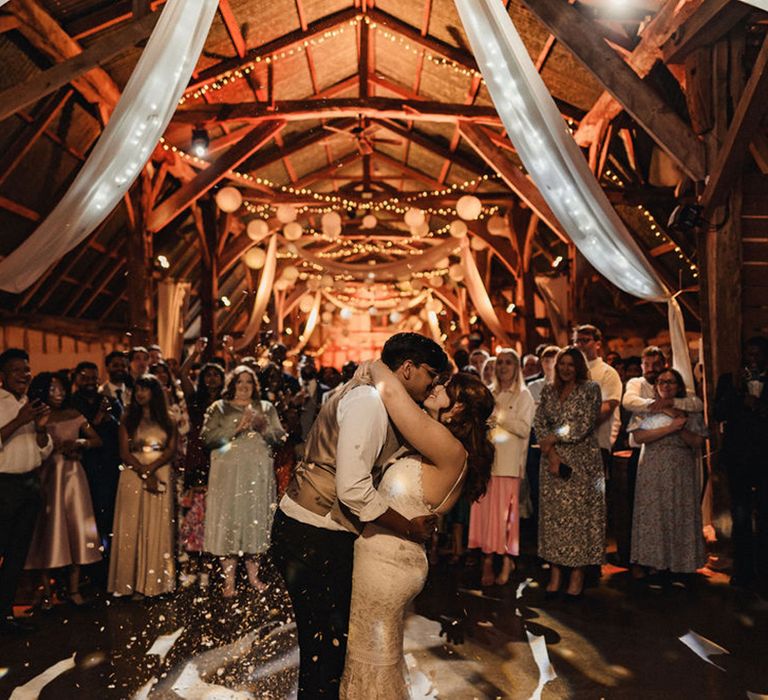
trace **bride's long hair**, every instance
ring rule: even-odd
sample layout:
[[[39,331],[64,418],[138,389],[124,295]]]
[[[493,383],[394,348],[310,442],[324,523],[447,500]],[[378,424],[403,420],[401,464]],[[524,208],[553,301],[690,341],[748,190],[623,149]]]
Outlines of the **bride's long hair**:
[[[461,408],[443,423],[462,444],[468,454],[468,468],[462,494],[471,501],[476,501],[485,494],[490,477],[495,453],[495,448],[489,437],[489,419],[494,409],[495,402],[492,394],[479,377],[469,373],[460,372],[452,376],[445,385],[446,392],[451,401],[449,407],[441,410],[438,419],[442,419],[442,414],[459,402]]]

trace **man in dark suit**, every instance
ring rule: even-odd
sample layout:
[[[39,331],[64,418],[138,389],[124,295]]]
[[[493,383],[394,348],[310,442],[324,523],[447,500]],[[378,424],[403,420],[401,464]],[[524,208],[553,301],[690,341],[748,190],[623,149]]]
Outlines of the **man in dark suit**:
[[[720,377],[717,386],[714,411],[716,420],[724,424],[724,436],[721,456],[728,475],[731,503],[734,566],[731,581],[732,585],[747,586],[757,583],[768,592],[768,340],[763,337],[753,337],[746,342],[743,354],[744,369],[737,375],[725,374]],[[756,516],[757,533],[753,533],[753,512]]]

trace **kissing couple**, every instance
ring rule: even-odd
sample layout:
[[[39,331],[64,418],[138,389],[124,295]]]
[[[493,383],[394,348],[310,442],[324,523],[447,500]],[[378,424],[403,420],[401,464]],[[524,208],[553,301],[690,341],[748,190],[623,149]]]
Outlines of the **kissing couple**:
[[[402,645],[406,608],[425,585],[428,567],[424,545],[437,529],[437,517],[449,510],[462,494],[474,501],[486,491],[495,451],[488,437],[488,421],[495,405],[490,391],[473,375],[460,373],[441,383],[450,366],[446,353],[433,341],[417,333],[397,333],[385,343],[380,360],[362,365],[357,374],[324,404],[308,436],[305,452],[275,516],[272,533],[272,558],[283,577],[294,608],[300,653],[298,700],[342,699],[347,700],[406,700],[410,695]]]

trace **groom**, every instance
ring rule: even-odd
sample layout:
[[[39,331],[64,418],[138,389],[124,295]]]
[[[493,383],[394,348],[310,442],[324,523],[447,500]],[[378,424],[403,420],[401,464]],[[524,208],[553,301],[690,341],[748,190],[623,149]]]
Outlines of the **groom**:
[[[436,526],[436,517],[431,515],[409,520],[387,506],[375,488],[388,462],[401,446],[376,389],[359,378],[354,378],[323,405],[307,438],[304,460],[299,465],[276,514],[272,531],[272,556],[285,581],[295,612],[300,652],[299,700],[337,698],[345,660],[352,580],[354,540],[367,522],[374,522],[416,542],[427,542]],[[420,402],[426,398],[436,377],[448,369],[448,357],[434,341],[415,333],[398,333],[385,342],[381,359],[395,374],[414,400]]]

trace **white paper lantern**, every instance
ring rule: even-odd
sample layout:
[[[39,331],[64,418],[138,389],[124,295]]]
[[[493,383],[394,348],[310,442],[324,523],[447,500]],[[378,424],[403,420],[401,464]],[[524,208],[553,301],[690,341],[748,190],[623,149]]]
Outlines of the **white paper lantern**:
[[[287,224],[295,221],[297,217],[297,210],[292,204],[279,204],[276,210],[277,219],[283,224]]]
[[[333,287],[334,281],[333,277],[327,274],[322,276],[320,279],[320,286],[323,288],[329,288]]]
[[[241,205],[243,200],[242,195],[239,190],[233,187],[224,187],[217,192],[215,196],[216,203],[220,210],[226,213],[231,213],[237,210]]]
[[[264,238],[269,232],[269,227],[266,221],[262,219],[252,219],[247,225],[246,231],[249,238],[255,241],[258,241]]]
[[[457,263],[450,266],[449,269],[449,276],[453,281],[458,282],[462,281],[464,278],[464,271],[462,265]]]
[[[378,223],[377,217],[372,214],[367,214],[362,220],[361,228],[366,229],[372,229],[376,227]]]
[[[352,309],[348,307],[345,307],[340,310],[339,314],[342,319],[346,321],[351,319],[353,315]]]
[[[439,314],[443,310],[444,306],[442,302],[438,299],[430,298],[425,305],[425,307],[428,311],[432,311]]]
[[[481,251],[487,249],[488,245],[483,239],[478,236],[473,236],[470,241],[470,246],[472,250],[477,251]]]
[[[273,286],[274,290],[279,291],[285,291],[292,285],[289,281],[283,278],[280,278],[274,282]]]
[[[330,231],[338,232],[332,235],[339,235],[342,225],[342,220],[340,215],[337,212],[334,211],[323,214],[321,221],[321,227],[323,232],[327,235],[331,235]]]
[[[390,323],[395,324],[399,323],[402,319],[402,315],[399,311],[395,310],[393,310],[389,315],[389,319]]]
[[[435,275],[428,278],[428,282],[431,287],[436,289],[442,287],[444,281],[441,275]]]
[[[464,220],[476,220],[479,216],[482,210],[482,204],[476,196],[472,195],[463,195],[458,201],[456,205],[457,214]]]
[[[368,308],[368,312],[371,317],[375,316],[379,313],[375,306],[371,306]]]
[[[495,214],[489,218],[487,224],[487,229],[490,234],[496,236],[505,236],[507,231],[507,222],[503,217],[497,214]]]
[[[396,283],[397,289],[402,292],[408,292],[412,290],[412,286],[410,280],[403,280]]]
[[[449,232],[452,237],[458,238],[462,238],[466,236],[468,231],[468,228],[465,222],[457,218],[457,220],[452,221],[449,228]]]
[[[304,313],[308,313],[312,310],[314,303],[314,299],[310,296],[303,296],[299,302],[299,309]]]
[[[295,241],[301,238],[303,230],[300,224],[296,222],[291,222],[286,224],[283,228],[283,234],[286,239],[290,241]]]
[[[307,279],[306,286],[309,291],[315,292],[320,288],[320,284],[319,279],[313,277],[309,277],[311,278]]]
[[[281,277],[286,280],[290,282],[295,282],[298,278],[300,273],[297,267],[293,265],[287,265],[282,271]]]
[[[429,233],[429,224],[425,221],[420,224],[410,228],[411,234],[414,238],[421,238],[425,236]]]
[[[252,269],[260,269],[264,266],[266,259],[266,253],[260,248],[255,247],[248,250],[245,254],[244,261],[247,266]]]
[[[334,312],[336,309],[336,307],[332,302],[328,301],[323,304],[323,310],[327,312]]]
[[[322,323],[326,324],[330,324],[332,322],[333,318],[333,313],[329,311],[324,311],[321,315],[321,317]]]
[[[416,278],[411,281],[412,290],[417,292],[423,289],[424,285],[424,280],[420,278]]]
[[[416,208],[409,208],[404,215],[404,220],[407,225],[412,228],[422,225],[425,221],[425,213],[423,210]]]

